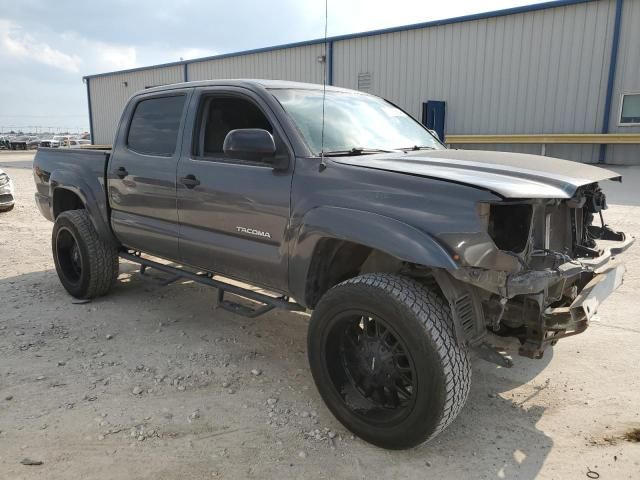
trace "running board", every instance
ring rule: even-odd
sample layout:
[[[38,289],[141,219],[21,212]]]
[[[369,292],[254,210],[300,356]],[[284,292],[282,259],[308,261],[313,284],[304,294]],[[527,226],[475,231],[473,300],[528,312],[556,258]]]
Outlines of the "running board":
[[[251,308],[236,302],[224,299],[225,293],[229,293],[222,289],[218,289],[218,305],[219,307],[232,313],[237,314],[249,318],[254,318],[266,313],[274,309],[276,305],[263,303],[262,306],[255,308]],[[281,301],[286,297],[280,297]]]
[[[212,278],[213,274],[208,273],[202,274],[192,272],[143,258],[140,254],[134,254],[127,252],[120,252],[119,256],[124,259],[141,265],[141,273],[147,268],[152,268],[171,275],[167,284],[183,278],[218,289],[218,303],[220,307],[230,312],[252,318],[256,317],[274,309],[279,308],[291,311],[306,311],[305,307],[289,300],[287,296],[274,297],[260,293]],[[223,298],[226,292],[255,302],[263,305],[254,309]]]

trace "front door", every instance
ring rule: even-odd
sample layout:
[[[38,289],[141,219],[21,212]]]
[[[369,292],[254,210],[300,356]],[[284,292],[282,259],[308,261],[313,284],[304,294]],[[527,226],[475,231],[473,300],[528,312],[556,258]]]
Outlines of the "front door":
[[[121,124],[108,166],[108,192],[112,209],[111,218],[112,227],[118,238],[125,246],[172,260],[177,260],[178,244],[178,221],[176,201],[176,169],[181,150],[182,135],[191,88],[159,93],[141,95],[131,102],[122,117],[130,120]]]
[[[242,160],[225,156],[222,144],[228,132],[235,129],[258,128],[268,130],[274,137],[278,155],[285,155],[293,159],[274,114],[254,93],[242,88],[211,87],[195,90],[191,108],[199,113],[193,118],[194,128],[186,127],[184,145],[192,145],[191,149],[185,148],[178,165],[177,182],[178,213],[180,225],[180,257],[184,264],[285,291],[288,287],[288,259],[285,233],[289,225],[291,184],[293,164],[290,160],[288,171],[275,171],[267,162]],[[193,129],[193,137],[188,134]]]

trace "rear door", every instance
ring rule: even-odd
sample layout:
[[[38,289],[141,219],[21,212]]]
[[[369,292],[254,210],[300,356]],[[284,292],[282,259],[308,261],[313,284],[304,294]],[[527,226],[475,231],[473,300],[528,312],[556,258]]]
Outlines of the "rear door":
[[[256,94],[244,88],[222,87],[209,87],[195,90],[192,100],[191,110],[198,113],[188,120],[194,123],[193,128],[186,127],[183,152],[178,167],[178,213],[180,221],[180,256],[183,263],[276,289],[287,291],[288,254],[285,233],[289,224],[291,183],[294,157],[274,114]],[[242,128],[259,128],[271,131],[279,154],[289,156],[289,167],[287,171],[275,171],[268,163],[261,161],[251,162],[225,156],[221,147],[229,130]]]
[[[110,159],[107,173],[110,204],[112,208],[111,223],[116,236],[125,246],[172,260],[177,260],[178,244],[178,222],[176,200],[176,168],[181,152],[182,135],[191,89],[181,89],[140,95],[128,105],[119,128],[116,144]]]

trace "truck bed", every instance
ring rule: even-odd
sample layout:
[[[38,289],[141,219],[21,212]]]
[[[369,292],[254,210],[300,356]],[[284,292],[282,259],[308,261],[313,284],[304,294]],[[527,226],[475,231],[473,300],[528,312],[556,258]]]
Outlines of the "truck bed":
[[[65,190],[71,192],[83,201],[92,210],[92,214],[98,214],[104,226],[108,226],[108,206],[106,190],[106,170],[111,150],[101,146],[95,146],[99,148],[70,149],[62,148],[39,148],[33,162],[34,177],[36,185],[36,202],[42,214],[52,222],[55,217],[54,210],[56,206],[53,191]]]

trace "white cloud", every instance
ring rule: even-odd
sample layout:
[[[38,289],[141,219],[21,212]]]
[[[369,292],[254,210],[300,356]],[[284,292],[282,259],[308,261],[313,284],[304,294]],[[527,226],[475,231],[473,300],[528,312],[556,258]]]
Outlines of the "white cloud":
[[[79,67],[82,59],[77,55],[65,53],[52,47],[46,43],[36,41],[31,35],[24,33],[20,27],[10,21],[4,20],[0,20],[0,46],[8,56],[19,57],[23,57],[24,61],[30,59],[65,71],[75,73],[79,72]]]
[[[37,123],[69,127],[86,123],[86,88],[81,81],[82,76],[87,75],[200,57],[316,38],[324,34],[324,0],[302,2],[294,0],[235,0],[229,3],[218,0],[137,0],[135,9],[125,0],[51,2],[47,0],[21,0],[12,8],[0,9],[0,125],[31,125]],[[444,2],[428,0],[329,0],[328,35],[337,35],[455,16],[531,3],[541,0],[448,0]]]
[[[48,34],[50,38],[58,43],[73,48],[81,59],[81,72],[83,75],[98,69],[106,69],[115,70],[132,68],[138,66],[138,58],[136,46],[124,45],[89,39],[75,32],[66,31],[61,33]]]
[[[183,49],[177,49],[176,52],[178,58],[182,58],[185,60],[193,59],[210,56],[216,55],[216,52],[200,48],[185,48]]]
[[[94,62],[101,66],[100,68],[112,69],[114,70],[132,68],[137,66],[136,57],[136,51],[135,47],[127,46],[118,46],[94,42],[90,42],[88,46],[94,55]]]

